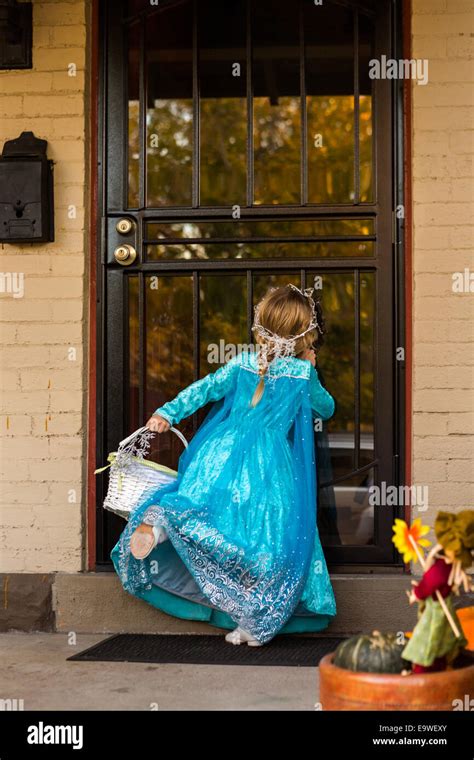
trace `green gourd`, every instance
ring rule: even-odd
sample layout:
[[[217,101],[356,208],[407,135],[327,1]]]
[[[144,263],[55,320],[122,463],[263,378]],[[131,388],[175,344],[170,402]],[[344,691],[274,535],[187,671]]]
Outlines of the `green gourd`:
[[[382,633],[373,630],[372,634],[362,634],[354,636],[341,643],[336,650],[333,662],[338,667],[354,671],[374,673],[399,674],[410,665],[402,659],[402,654],[405,644],[399,642],[399,635],[392,633]]]

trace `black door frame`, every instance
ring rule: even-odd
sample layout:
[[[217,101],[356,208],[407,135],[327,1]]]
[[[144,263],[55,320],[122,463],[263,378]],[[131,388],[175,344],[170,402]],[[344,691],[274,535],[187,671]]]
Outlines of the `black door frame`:
[[[402,486],[404,467],[404,364],[394,360],[395,346],[404,346],[404,305],[403,301],[404,249],[404,223],[394,216],[393,209],[403,203],[403,83],[394,82],[389,95],[379,92],[376,103],[378,177],[390,177],[389,191],[376,194],[377,203],[337,206],[336,216],[377,219],[378,251],[391,251],[393,255],[371,259],[257,260],[242,263],[214,260],[210,262],[155,261],[139,263],[134,269],[140,277],[159,271],[217,271],[235,268],[259,271],[326,269],[366,271],[377,271],[377,303],[390,306],[386,309],[377,309],[376,394],[379,409],[393,409],[387,429],[382,433],[381,415],[376,415],[375,439],[378,443],[380,461],[384,463],[379,479]],[[125,271],[112,259],[111,231],[114,222],[122,216],[133,217],[137,223],[137,251],[142,249],[145,221],[151,219],[205,218],[229,220],[229,208],[206,208],[127,210],[126,205],[126,160],[121,171],[108,171],[123,153],[126,142],[124,96],[125,90],[124,38],[118,0],[100,3],[100,63],[98,137],[99,151],[99,214],[101,222],[97,271],[98,312],[97,325],[97,463],[103,463],[107,455],[127,433],[124,387],[124,363],[120,362],[122,371],[117,374],[117,358],[122,356],[126,335]],[[387,544],[394,513],[383,507],[384,512],[376,522],[376,531],[383,533],[385,542],[382,551],[376,547],[329,547],[327,553],[330,564],[368,566],[373,568],[402,567],[399,557]],[[117,526],[115,517],[101,508],[107,479],[102,476],[97,481],[97,569],[110,570],[111,565],[106,548],[111,546]],[[253,219],[335,217],[335,206],[310,205],[298,207],[242,207],[242,218]],[[383,0],[388,10],[379,31],[378,50],[401,50],[401,4],[394,0]],[[381,362],[385,363],[382,383],[379,370]],[[381,336],[389,337],[388,343],[381,340]],[[113,126],[107,137],[108,124]]]

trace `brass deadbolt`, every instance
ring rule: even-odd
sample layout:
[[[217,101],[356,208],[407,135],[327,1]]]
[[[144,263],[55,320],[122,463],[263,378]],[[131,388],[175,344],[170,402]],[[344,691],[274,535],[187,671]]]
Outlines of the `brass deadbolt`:
[[[117,222],[116,227],[117,232],[124,235],[130,232],[134,226],[134,222],[128,218],[122,218]]]
[[[135,260],[137,256],[137,252],[133,246],[127,244],[123,244],[115,249],[114,256],[117,262],[123,266],[128,266],[132,264]]]

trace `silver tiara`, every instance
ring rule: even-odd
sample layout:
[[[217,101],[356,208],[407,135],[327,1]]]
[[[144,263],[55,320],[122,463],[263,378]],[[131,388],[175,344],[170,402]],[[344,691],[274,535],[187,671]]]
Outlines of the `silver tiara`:
[[[296,335],[284,337],[279,335],[264,327],[260,321],[260,313],[261,301],[256,306],[254,312],[254,320],[252,328],[259,335],[266,340],[260,347],[259,358],[260,371],[264,372],[271,362],[269,360],[267,355],[271,352],[273,355],[271,361],[278,358],[294,356],[296,351],[296,341],[312,330],[318,329],[321,334],[322,331],[317,319],[316,307],[313,298],[314,288],[307,288],[303,290],[290,283],[288,287],[292,288],[308,299],[311,308],[312,314],[308,327],[302,332]],[[275,287],[271,287],[268,292],[272,292],[278,289]]]

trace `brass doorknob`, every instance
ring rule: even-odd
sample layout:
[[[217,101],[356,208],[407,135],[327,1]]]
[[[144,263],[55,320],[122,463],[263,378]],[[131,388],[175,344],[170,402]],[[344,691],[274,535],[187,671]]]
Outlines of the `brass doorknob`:
[[[123,266],[128,266],[132,264],[135,260],[137,256],[137,253],[134,247],[128,244],[124,244],[117,247],[114,251],[114,256],[117,262]]]

